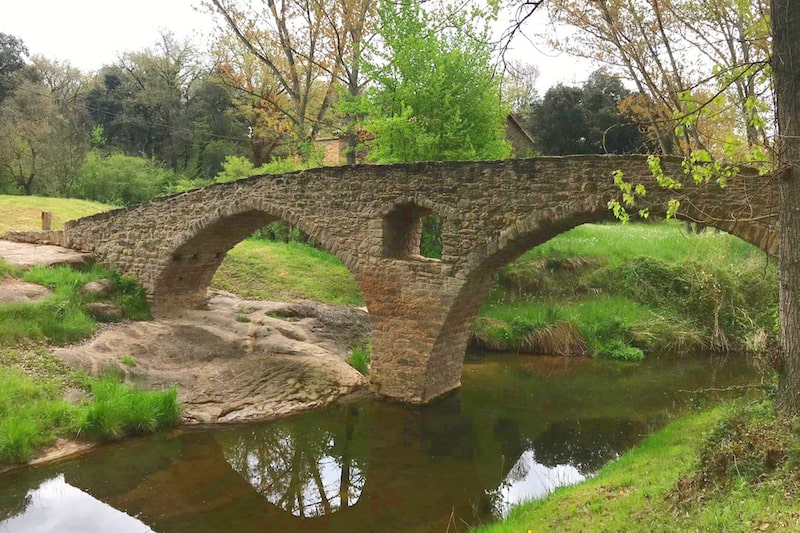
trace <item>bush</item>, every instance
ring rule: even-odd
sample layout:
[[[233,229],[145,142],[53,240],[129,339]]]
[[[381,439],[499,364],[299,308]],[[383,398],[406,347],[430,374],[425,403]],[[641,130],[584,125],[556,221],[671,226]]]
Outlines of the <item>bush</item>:
[[[127,206],[146,201],[164,192],[171,183],[178,181],[179,177],[173,172],[152,161],[138,157],[132,157],[117,153],[105,156],[95,149],[89,153],[79,172],[79,177],[75,191],[77,197],[110,204]]]

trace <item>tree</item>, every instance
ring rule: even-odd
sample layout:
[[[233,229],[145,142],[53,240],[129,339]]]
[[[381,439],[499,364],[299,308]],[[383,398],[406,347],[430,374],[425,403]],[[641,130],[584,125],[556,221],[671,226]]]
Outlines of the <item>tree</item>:
[[[782,371],[780,375],[780,385],[779,406],[787,411],[795,414],[800,413],[800,212],[797,207],[800,203],[800,38],[796,31],[800,24],[800,3],[794,0],[772,0],[772,30],[774,51],[771,63],[774,73],[779,138],[778,143],[780,190],[780,250],[779,279]]]
[[[499,80],[494,74],[486,27],[478,29],[477,36],[473,34],[472,22],[464,15],[449,19],[447,28],[436,26],[430,15],[415,2],[404,0],[400,2],[384,1],[379,5],[380,31],[384,48],[372,62],[374,85],[363,100],[365,115],[365,128],[376,136],[370,147],[370,159],[383,162],[477,159],[497,159],[509,156],[509,148],[504,139],[504,121],[507,113],[501,103]]]
[[[592,73],[581,88],[558,85],[548,90],[541,102],[535,102],[528,125],[529,130],[536,131],[537,150],[546,155],[557,155],[599,153],[628,153],[645,152],[650,147],[647,139],[619,108],[621,102],[630,96],[630,92],[623,85],[619,78],[601,69]]]
[[[341,86],[353,99],[359,95],[363,86],[361,71],[363,47],[369,35],[369,30],[375,0],[241,0],[212,0],[207,5],[209,11],[221,17],[230,33],[219,38],[216,48],[221,71],[227,75],[232,85],[244,93],[256,98],[258,107],[290,123],[293,140],[304,142],[315,139],[323,129],[334,127],[329,116]],[[348,135],[349,142],[354,143],[353,135]],[[254,63],[262,67],[256,70]]]
[[[507,62],[501,87],[504,101],[510,106],[512,110],[524,124],[530,122],[531,115],[534,104],[539,98],[536,88],[536,83],[540,74],[537,66],[530,64],[524,64],[520,62]]]
[[[0,104],[16,87],[19,80],[15,75],[26,66],[25,58],[28,54],[28,50],[20,39],[12,35],[0,33]]]
[[[763,72],[766,65],[767,13],[763,0],[597,0],[550,0],[547,4],[555,21],[573,27],[576,31],[570,42],[554,39],[553,44],[562,50],[599,61],[622,73],[636,85],[638,95],[628,111],[638,113],[662,153],[688,156],[694,150],[709,148],[709,137],[720,134],[715,126],[711,132],[703,132],[716,115],[695,112],[722,98],[728,99],[739,112],[737,127],[758,130],[761,115],[769,104],[769,97],[761,92],[767,88],[763,80]],[[684,121],[684,117],[694,117],[693,121]],[[758,135],[750,136],[754,142]]]

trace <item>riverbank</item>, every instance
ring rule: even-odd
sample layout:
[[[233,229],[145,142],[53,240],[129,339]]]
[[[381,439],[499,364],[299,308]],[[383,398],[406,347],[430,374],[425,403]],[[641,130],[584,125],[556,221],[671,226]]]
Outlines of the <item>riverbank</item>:
[[[742,400],[715,408],[710,411],[688,414],[648,437],[640,444],[600,470],[596,476],[578,485],[558,489],[547,497],[515,507],[504,521],[478,529],[479,533],[507,533],[525,531],[624,531],[628,532],[677,531],[800,531],[800,480],[797,451],[800,447],[797,420],[779,417],[769,400]]]
[[[141,288],[113,273],[93,265],[79,272],[67,267],[23,269],[0,262],[0,465],[51,460],[83,450],[94,441],[115,440],[130,434],[140,434],[177,423],[213,423],[271,419],[321,407],[364,388],[365,378],[345,362],[353,346],[361,345],[369,335],[369,318],[363,309],[310,302],[290,304],[243,300],[231,294],[216,294],[204,310],[185,310],[174,316],[152,321]],[[35,246],[29,245],[34,263],[43,259]]]

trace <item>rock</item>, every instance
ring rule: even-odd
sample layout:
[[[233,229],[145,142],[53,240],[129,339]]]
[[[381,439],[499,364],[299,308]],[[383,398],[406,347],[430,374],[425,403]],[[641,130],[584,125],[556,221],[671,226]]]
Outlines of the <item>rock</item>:
[[[6,278],[0,281],[0,303],[32,303],[43,299],[50,295],[51,291],[45,287],[37,284],[26,282],[13,278]]]
[[[123,314],[123,310],[115,304],[104,302],[95,302],[87,304],[87,311],[98,320],[105,322],[116,321],[122,318]]]
[[[94,262],[94,256],[91,254],[79,252],[58,246],[49,245],[29,244],[0,240],[0,258],[12,265],[28,268],[39,265],[48,266],[59,266],[64,265],[76,268],[85,268],[91,266]]]
[[[89,282],[83,285],[82,290],[85,293],[103,298],[109,296],[113,290],[114,284],[112,280],[106,279],[101,279],[101,280]]]
[[[57,348],[54,353],[65,362],[96,374],[111,366],[118,366],[121,356],[130,355],[137,362],[135,382],[146,389],[159,389],[176,384],[180,403],[184,406],[184,420],[195,423],[230,422],[276,418],[332,402],[338,398],[366,387],[367,380],[345,362],[349,347],[369,329],[366,313],[354,313],[348,308],[322,304],[306,304],[303,313],[314,317],[324,315],[329,326],[316,318],[307,318],[294,322],[281,322],[262,316],[264,325],[255,321],[244,325],[236,319],[244,308],[251,308],[263,315],[265,309],[281,309],[291,304],[256,302],[227,297],[212,297],[206,310],[184,309],[180,316],[162,317],[152,321],[126,323],[103,329],[92,340],[71,347]],[[274,327],[276,322],[281,324],[280,330]]]

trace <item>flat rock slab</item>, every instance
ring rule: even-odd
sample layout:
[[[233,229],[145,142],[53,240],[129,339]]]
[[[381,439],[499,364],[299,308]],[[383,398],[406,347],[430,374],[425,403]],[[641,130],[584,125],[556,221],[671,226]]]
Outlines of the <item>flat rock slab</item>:
[[[25,268],[42,265],[47,266],[60,266],[64,265],[77,268],[89,266],[94,263],[94,256],[89,253],[85,253],[58,246],[22,243],[0,240],[0,257],[7,263]]]
[[[220,295],[211,299],[206,310],[183,310],[174,316],[145,322],[133,322],[104,329],[94,339],[79,345],[56,349],[55,353],[68,364],[81,367],[95,375],[115,366],[133,381],[149,389],[160,389],[176,383],[186,422],[236,422],[280,417],[331,403],[340,397],[364,389],[367,380],[345,362],[350,346],[370,332],[369,319],[364,310],[316,303],[294,304],[248,301],[225,295]]]
[[[0,279],[0,304],[13,303],[32,303],[43,299],[52,294],[50,290],[40,285],[23,281],[13,278]]]

